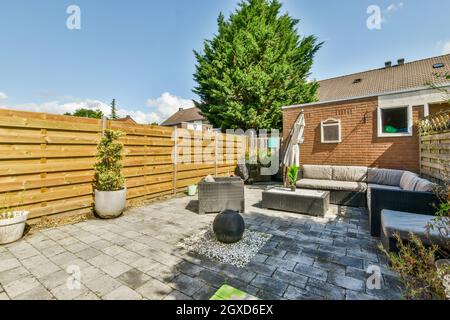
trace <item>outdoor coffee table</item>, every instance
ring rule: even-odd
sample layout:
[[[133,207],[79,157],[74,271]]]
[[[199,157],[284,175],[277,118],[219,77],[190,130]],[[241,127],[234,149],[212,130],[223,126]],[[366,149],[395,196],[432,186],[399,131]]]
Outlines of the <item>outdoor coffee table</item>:
[[[262,196],[262,207],[265,208],[298,213],[323,217],[328,210],[330,201],[330,195],[329,191],[322,191],[302,189],[298,189],[294,192],[286,188],[274,188],[263,191]]]

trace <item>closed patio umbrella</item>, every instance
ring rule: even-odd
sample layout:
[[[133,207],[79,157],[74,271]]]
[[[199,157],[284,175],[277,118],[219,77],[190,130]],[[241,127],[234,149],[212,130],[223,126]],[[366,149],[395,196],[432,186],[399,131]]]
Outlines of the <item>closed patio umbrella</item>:
[[[300,166],[300,149],[299,144],[302,144],[304,141],[304,137],[305,119],[303,111],[302,111],[294,124],[293,129],[292,127],[289,143],[286,149],[284,156],[283,163],[286,168],[294,165],[296,166]]]
[[[292,130],[292,134],[290,138],[289,143],[286,149],[284,156],[283,164],[287,167],[294,166],[300,166],[300,149],[299,144],[303,143],[304,139],[303,135],[305,131],[305,116],[302,110],[299,116],[295,122]]]

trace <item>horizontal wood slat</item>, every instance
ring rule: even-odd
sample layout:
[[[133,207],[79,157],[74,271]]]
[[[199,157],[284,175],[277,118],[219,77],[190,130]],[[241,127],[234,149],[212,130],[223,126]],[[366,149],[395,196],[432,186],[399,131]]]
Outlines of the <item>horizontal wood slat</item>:
[[[30,219],[35,220],[46,216],[84,214],[90,213],[93,208],[93,188],[94,172],[93,167],[96,161],[97,146],[103,131],[102,120],[13,110],[0,109],[0,203],[7,202],[12,208],[30,210]],[[244,137],[208,132],[200,136],[198,132],[177,129],[180,134],[176,140],[175,128],[152,125],[141,125],[107,120],[105,127],[125,132],[121,140],[124,146],[123,153],[123,173],[126,179],[128,204],[180,193],[185,191],[187,186],[198,183],[207,174],[227,175],[233,174],[239,157],[245,154]],[[177,141],[178,154],[176,164],[173,156],[175,141]],[[183,155],[189,155],[189,163],[184,163]],[[227,156],[226,151],[232,152]]]

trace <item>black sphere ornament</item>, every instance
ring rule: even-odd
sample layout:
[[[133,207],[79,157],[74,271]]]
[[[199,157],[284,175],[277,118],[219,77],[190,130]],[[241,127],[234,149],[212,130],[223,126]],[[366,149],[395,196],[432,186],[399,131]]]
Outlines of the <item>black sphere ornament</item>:
[[[245,229],[245,223],[242,217],[238,212],[231,210],[225,210],[217,215],[213,223],[213,230],[216,237],[218,241],[229,244],[237,242],[242,239]]]

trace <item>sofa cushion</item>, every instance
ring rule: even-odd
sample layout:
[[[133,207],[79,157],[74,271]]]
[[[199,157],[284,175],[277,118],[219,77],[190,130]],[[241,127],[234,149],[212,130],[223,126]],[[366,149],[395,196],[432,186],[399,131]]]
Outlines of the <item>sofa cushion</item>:
[[[319,165],[303,165],[303,178],[308,179],[332,180],[332,168],[331,166]]]
[[[430,237],[428,237],[426,230],[426,226],[434,220],[435,216],[417,214],[413,213],[403,212],[384,209],[381,214],[381,224],[384,234],[389,237],[394,237],[395,233],[399,233],[402,239],[409,239],[409,235],[411,232],[420,238],[424,243],[428,244],[430,243],[429,238],[435,243],[440,242],[440,233],[436,230],[430,230]]]
[[[436,185],[428,180],[420,178],[416,185],[414,189],[414,191],[427,192],[433,192]]]
[[[332,178],[332,180],[342,181],[363,182],[367,182],[367,167],[349,166],[332,166],[333,173]]]
[[[414,191],[414,189],[416,185],[419,181],[420,179],[417,174],[407,171],[405,171],[400,181],[400,187],[404,190]]]
[[[400,186],[400,181],[405,171],[399,170],[386,169],[374,168],[369,168],[368,171],[368,183],[371,184],[383,185],[394,186]]]
[[[359,182],[347,181],[324,180],[316,179],[302,179],[297,182],[297,188],[315,189],[322,190],[344,191],[365,192],[367,189],[367,184]]]
[[[204,180],[206,182],[212,183],[216,181],[215,180],[213,176],[211,175],[209,175],[205,177]]]

